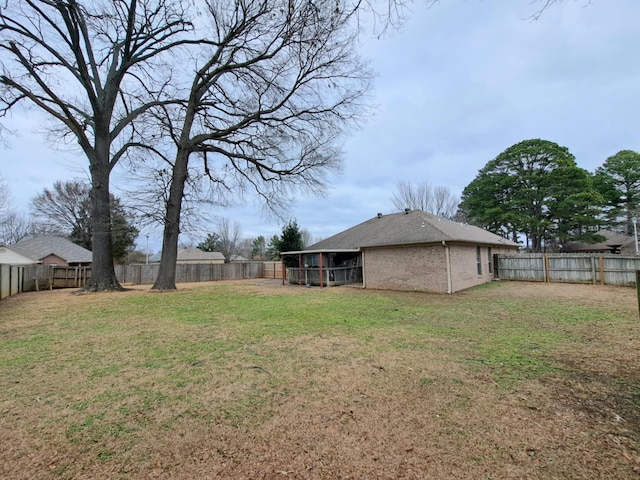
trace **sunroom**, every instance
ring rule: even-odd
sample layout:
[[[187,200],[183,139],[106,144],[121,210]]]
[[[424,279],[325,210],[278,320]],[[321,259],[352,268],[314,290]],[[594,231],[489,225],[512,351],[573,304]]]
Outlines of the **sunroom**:
[[[340,250],[310,250],[285,252],[281,253],[283,267],[286,271],[286,278],[290,284],[296,284],[310,286],[333,286],[362,283],[362,276],[361,253],[359,249],[342,249]]]

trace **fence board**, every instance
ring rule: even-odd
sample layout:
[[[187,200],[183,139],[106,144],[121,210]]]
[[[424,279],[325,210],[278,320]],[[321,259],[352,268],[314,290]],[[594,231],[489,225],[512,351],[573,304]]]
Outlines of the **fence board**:
[[[176,283],[201,282],[255,278],[263,278],[264,270],[262,262],[240,262],[236,263],[216,264],[176,264]],[[136,264],[134,265],[117,265],[115,269],[118,280],[123,284],[133,284],[138,285],[153,284],[157,276],[159,268],[159,264]]]
[[[10,287],[11,265],[0,265],[0,299],[5,298],[11,295],[10,291]]]
[[[23,287],[24,271],[28,267],[16,265],[0,265],[0,299],[2,299],[16,294],[21,292]]]
[[[588,254],[517,254],[515,255],[497,255],[497,261],[499,278],[507,280],[518,280],[575,283],[586,283],[630,286],[635,285],[635,271],[640,269],[640,257],[632,256]]]

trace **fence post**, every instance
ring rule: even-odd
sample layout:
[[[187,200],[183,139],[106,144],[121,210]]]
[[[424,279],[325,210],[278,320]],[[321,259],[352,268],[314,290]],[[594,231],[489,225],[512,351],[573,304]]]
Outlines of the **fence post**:
[[[639,315],[640,313],[640,270],[636,270],[636,286],[638,301],[639,311]]]
[[[550,283],[551,279],[550,277],[550,273],[549,268],[550,270],[550,264],[548,255],[544,254],[543,257],[544,275],[545,279],[543,280],[547,283]]]

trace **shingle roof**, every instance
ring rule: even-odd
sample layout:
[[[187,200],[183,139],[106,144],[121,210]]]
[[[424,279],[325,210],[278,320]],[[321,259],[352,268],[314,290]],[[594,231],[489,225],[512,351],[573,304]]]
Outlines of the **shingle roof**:
[[[595,233],[606,238],[604,241],[599,243],[593,244],[578,242],[568,242],[562,250],[570,252],[596,252],[600,251],[605,252],[614,250],[614,248],[635,250],[635,240],[634,236],[625,233],[608,230],[601,230]]]
[[[92,252],[78,245],[63,237],[46,236],[36,237],[23,240],[9,247],[21,254],[39,261],[48,256],[53,254],[65,260],[69,263],[87,263],[92,262]]]
[[[179,261],[193,261],[202,260],[211,261],[216,260],[220,261],[220,260],[224,261],[225,259],[224,255],[220,252],[206,252],[194,247],[178,250],[177,259]]]
[[[317,243],[306,249],[310,250],[351,249],[371,247],[435,243],[445,242],[459,242],[510,247],[518,247],[518,244],[482,229],[478,227],[448,220],[419,210],[386,215],[380,215]]]
[[[624,233],[620,232],[616,232],[609,230],[601,230],[596,233],[605,237],[606,239],[603,244],[611,246],[613,245],[618,246],[633,246],[635,240],[634,236]]]

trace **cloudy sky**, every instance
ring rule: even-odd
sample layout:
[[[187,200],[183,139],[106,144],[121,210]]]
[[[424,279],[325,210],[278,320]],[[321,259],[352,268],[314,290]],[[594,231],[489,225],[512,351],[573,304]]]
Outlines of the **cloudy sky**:
[[[457,196],[485,164],[513,144],[525,139],[542,138],[570,148],[580,167],[592,171],[608,157],[623,149],[640,150],[640,0],[567,0],[548,9],[537,21],[530,18],[543,3],[530,0],[443,0],[428,9],[421,0],[416,0],[402,29],[385,38],[362,38],[362,48],[377,74],[372,98],[376,108],[368,123],[344,141],[344,169],[333,178],[325,198],[300,195],[291,205],[290,216],[315,239],[327,237],[376,215],[394,212],[391,197],[398,181],[424,182],[448,187]],[[13,115],[11,128],[18,133],[0,150],[1,176],[9,183],[15,208],[26,208],[31,198],[56,181],[86,176],[85,160],[68,152],[55,150],[33,127],[33,118],[22,114]],[[208,216],[218,215],[240,223],[244,237],[279,235],[284,221],[267,217],[256,203],[244,207],[207,212]],[[151,249],[160,249],[160,229],[149,232]]]

